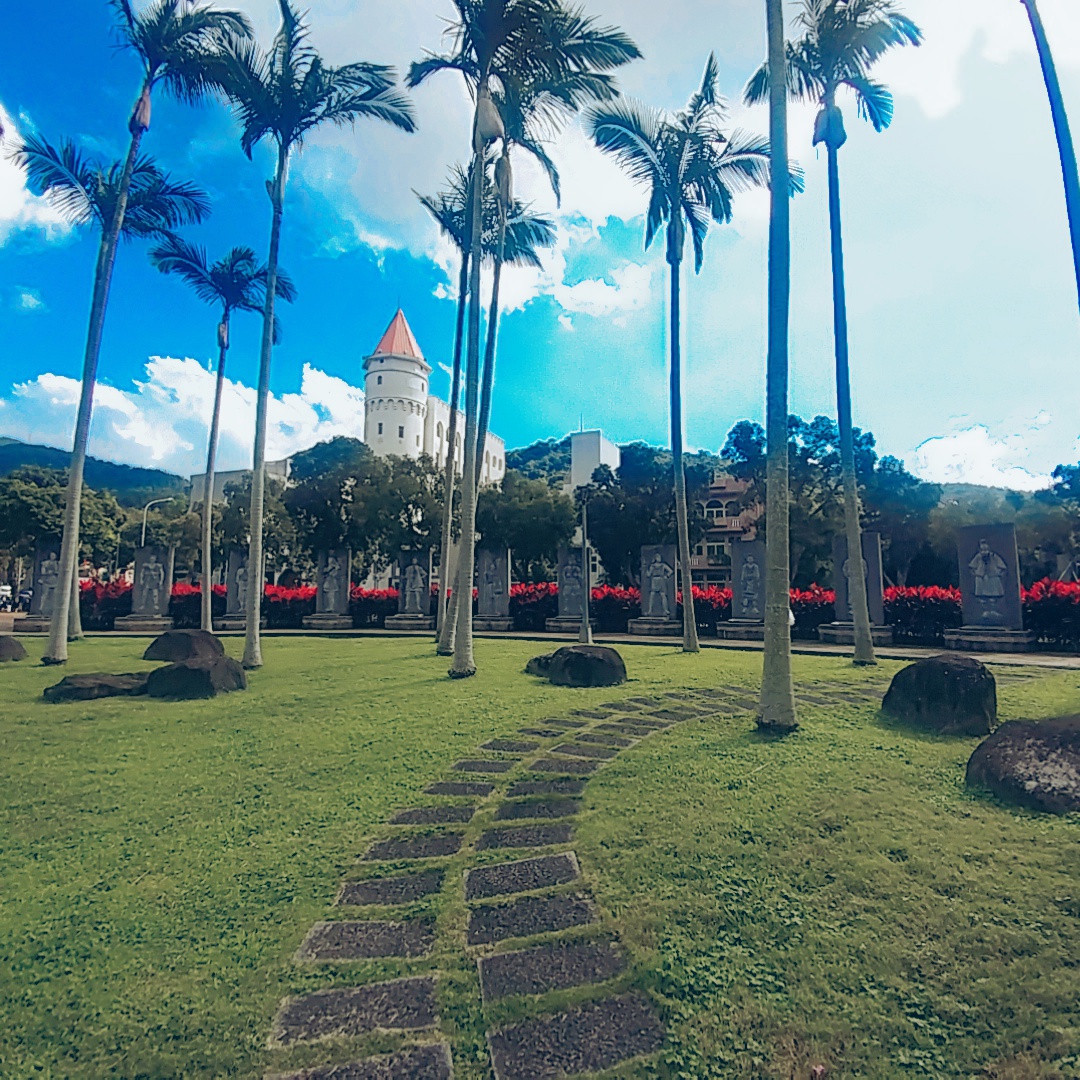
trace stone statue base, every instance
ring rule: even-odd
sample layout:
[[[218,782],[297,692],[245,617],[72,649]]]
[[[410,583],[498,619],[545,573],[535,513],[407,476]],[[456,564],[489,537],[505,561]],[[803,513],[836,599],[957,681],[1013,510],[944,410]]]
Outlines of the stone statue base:
[[[475,632],[507,632],[514,630],[514,622],[512,618],[500,616],[482,616],[478,615],[473,617],[473,628]]]
[[[436,616],[429,616],[410,614],[397,614],[399,615],[388,616],[385,621],[385,629],[393,631],[434,631],[436,624]]]
[[[576,636],[580,635],[582,621],[581,617],[569,617],[562,616],[546,620],[545,627],[546,632]],[[598,624],[597,620],[591,620],[591,625],[594,632],[598,631]]]
[[[246,631],[246,618],[242,615],[232,615],[213,620],[213,627],[215,631],[224,632],[242,632]],[[260,620],[260,628],[265,629],[267,625],[267,620],[265,617]]]
[[[819,640],[826,643],[845,645],[854,645],[855,641],[854,624],[850,622],[835,622],[827,624],[823,624],[818,627]],[[891,627],[875,625],[870,627],[873,646],[891,646],[893,642],[893,631]]]
[[[643,617],[630,620],[628,624],[628,630],[631,635],[642,636],[680,636],[683,632],[683,627],[681,621],[654,617]]]
[[[347,614],[331,613],[318,613],[304,618],[302,622],[304,630],[327,631],[337,630],[336,631],[353,629],[353,621],[351,616]]]
[[[1036,634],[1032,632],[981,627],[967,626],[957,629],[944,631],[945,647],[950,650],[969,652],[1028,652],[1034,648],[1036,641]]]
[[[746,641],[764,641],[764,623],[759,621],[742,619],[733,619],[725,621],[718,622],[717,627],[718,637],[723,640]]]
[[[21,634],[45,634],[49,633],[51,626],[51,620],[40,616],[27,616],[15,620],[13,626],[14,632]]]
[[[142,635],[146,634],[159,635],[174,628],[174,620],[169,617],[146,616],[140,615],[130,615],[115,619],[114,629],[119,632]]]

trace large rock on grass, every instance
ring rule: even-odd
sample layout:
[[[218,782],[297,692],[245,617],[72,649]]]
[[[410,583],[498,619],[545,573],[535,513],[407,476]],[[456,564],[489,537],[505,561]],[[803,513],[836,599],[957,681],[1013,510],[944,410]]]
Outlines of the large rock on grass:
[[[547,674],[552,684],[573,687],[602,687],[620,685],[627,681],[626,667],[620,654],[612,648],[599,646],[578,645],[560,648],[551,659]]]
[[[147,681],[147,693],[152,697],[185,700],[211,698],[220,694],[247,689],[246,675],[239,663],[227,656],[220,656],[208,659],[195,659],[162,667],[151,672]]]
[[[555,654],[553,653],[538,655],[529,660],[525,668],[525,673],[531,675],[539,677],[547,678],[549,673],[550,667]]]
[[[894,718],[923,730],[946,735],[977,736],[989,734],[995,726],[997,717],[996,688],[994,677],[987,667],[972,657],[950,654],[943,654],[918,661],[896,674],[882,703],[882,710]]]
[[[21,661],[27,658],[26,650],[18,640],[12,636],[8,635],[0,635],[0,662],[12,662]]]
[[[105,673],[93,673],[67,676],[58,683],[45,689],[42,694],[45,700],[54,703],[94,700],[100,698],[124,696],[138,696],[146,693],[148,673],[109,674]]]
[[[1080,716],[1074,715],[1045,721],[1017,721],[1005,723],[975,750],[968,762],[966,780],[969,786],[986,788],[1003,800],[1039,811],[1060,814],[1080,812]]]
[[[213,634],[202,630],[173,630],[163,633],[150,644],[143,655],[143,660],[155,660],[173,663],[196,659],[210,659],[224,655],[224,648],[220,640]]]

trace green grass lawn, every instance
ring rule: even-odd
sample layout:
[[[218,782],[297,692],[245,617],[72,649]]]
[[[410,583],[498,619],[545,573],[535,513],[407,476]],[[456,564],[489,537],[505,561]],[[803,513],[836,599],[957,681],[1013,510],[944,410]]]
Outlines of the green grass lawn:
[[[688,658],[669,648],[625,647],[633,683],[621,692],[560,690],[519,674],[535,644],[480,641],[478,678],[452,683],[426,640],[277,638],[265,642],[266,664],[246,693],[197,704],[123,699],[53,707],[38,698],[58,673],[24,663],[0,669],[0,1077],[245,1077],[326,1060],[327,1050],[270,1051],[266,1041],[277,1003],[286,994],[402,972],[393,962],[301,970],[291,957],[312,922],[328,917],[339,883],[394,809],[436,801],[420,791],[483,741],[563,710],[657,689],[756,683],[761,657],[719,649]],[[829,1079],[918,1077],[1073,1078],[1080,1076],[1080,820],[1034,816],[964,792],[962,771],[975,742],[917,736],[882,723],[874,707],[837,700],[836,705],[803,707],[801,732],[781,743],[762,740],[746,714],[688,721],[625,751],[589,783],[574,842],[587,882],[635,961],[622,982],[644,987],[660,1005],[670,1036],[659,1061],[625,1067],[618,1076],[800,1078],[826,1063]],[[460,856],[437,900],[441,1010],[460,1078],[482,1078],[484,1025],[516,1014],[514,1005],[480,1014],[474,964],[464,956]],[[1080,711],[1080,673],[1029,670],[1033,678],[999,686],[1003,719]],[[797,685],[818,695],[887,678],[899,664],[859,672],[835,657],[798,657]],[[140,670],[143,642],[99,639],[75,646],[67,672]],[[396,1045],[384,1036],[331,1051],[337,1059]]]

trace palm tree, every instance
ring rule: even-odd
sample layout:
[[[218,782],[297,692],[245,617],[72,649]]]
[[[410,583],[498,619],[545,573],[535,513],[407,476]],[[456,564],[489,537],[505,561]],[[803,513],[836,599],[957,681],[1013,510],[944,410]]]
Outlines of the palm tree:
[[[121,46],[137,54],[142,70],[141,89],[129,120],[130,144],[123,166],[109,173],[113,189],[109,218],[101,221],[102,236],[96,265],[80,395],[66,501],[60,557],[60,580],[73,582],[71,590],[61,589],[43,662],[47,664],[64,664],[68,658],[67,637],[81,637],[77,603],[71,602],[77,588],[78,536],[83,476],[103,329],[116,255],[136,169],[140,159],[140,143],[150,126],[152,93],[159,86],[179,99],[193,103],[201,99],[208,88],[205,63],[227,36],[242,36],[251,32],[245,16],[187,0],[155,0],[143,13],[135,14],[129,0],[109,0],[116,14]]]
[[[588,112],[585,125],[599,148],[613,156],[633,180],[646,187],[649,193],[645,238],[646,249],[663,226],[666,233],[666,257],[670,273],[670,407],[675,499],[683,604],[683,650],[694,654],[699,650],[693,595],[683,440],[680,333],[681,329],[680,275],[688,225],[698,273],[703,265],[705,239],[711,223],[726,224],[732,219],[732,193],[769,184],[769,143],[761,137],[737,131],[726,137],[719,127],[725,109],[717,90],[718,72],[715,56],[709,56],[701,86],[683,110],[671,116],[626,99]]]
[[[145,155],[106,167],[83,156],[69,139],[55,147],[33,135],[14,150],[11,158],[26,170],[29,183],[45,195],[74,224],[94,227],[101,231],[82,388],[68,482],[61,550],[60,580],[71,585],[58,590],[44,662],[49,665],[66,663],[68,632],[76,593],[80,504],[96,370],[110,282],[119,239],[163,238],[181,225],[202,221],[211,209],[206,194],[190,183],[174,181]]]
[[[150,253],[151,262],[161,272],[178,276],[189,285],[198,298],[221,308],[217,331],[219,354],[214,402],[209,432],[206,470],[203,495],[201,629],[212,633],[212,517],[215,469],[221,405],[232,314],[238,311],[261,312],[265,305],[265,293],[268,271],[265,265],[260,266],[254,251],[246,247],[235,247],[211,266],[204,250],[173,235]],[[290,279],[279,269],[276,285],[277,298],[290,303],[295,299],[296,291]],[[280,330],[275,324],[274,342],[280,341]]]
[[[1035,39],[1051,109],[1051,113],[1058,144],[1065,189],[1067,214],[1069,222],[1078,295],[1080,299],[1080,177],[1078,173],[1077,160],[1060,84],[1044,27],[1035,0],[1021,0],[1025,7],[1030,21]]]
[[[322,124],[349,125],[364,117],[379,119],[410,133],[415,127],[409,102],[395,88],[392,68],[364,62],[335,67],[327,66],[308,40],[309,28],[289,0],[279,0],[282,23],[268,53],[246,40],[235,39],[223,55],[215,80],[234,104],[241,124],[241,147],[250,159],[257,144],[268,139],[276,145],[277,161],[273,180],[268,183],[272,212],[257,399],[251,507],[251,537],[248,564],[260,587],[248,589],[244,665],[248,669],[262,667],[260,628],[263,570],[263,521],[267,416],[281,232],[287,172],[291,157],[302,149],[304,140]]]
[[[854,450],[846,302],[840,207],[838,152],[847,138],[836,94],[845,85],[855,93],[859,115],[870,121],[878,133],[890,125],[894,102],[888,88],[869,77],[874,64],[893,47],[921,44],[921,30],[898,10],[894,0],[803,0],[798,22],[804,35],[786,46],[786,86],[792,99],[816,102],[820,107],[815,123],[814,145],[824,142],[827,147],[834,312],[834,327],[838,414],[847,546],[852,567],[862,566],[860,512]],[[854,664],[875,665],[865,577],[858,571],[849,576],[849,600],[854,626]],[[749,103],[763,101],[769,92],[771,64],[767,63],[753,77],[744,95]]]
[[[468,282],[468,216],[470,204],[467,173],[458,165],[451,171],[449,188],[435,197],[417,196],[461,255],[456,327],[453,359],[448,452],[444,476],[444,502],[441,549],[443,553],[440,587],[437,654],[453,655],[456,632],[456,606],[448,612],[446,601],[452,579],[449,557],[452,522],[453,493],[456,474],[454,450],[456,444],[460,394],[462,344]],[[515,201],[505,222],[501,203],[492,191],[485,200],[481,247],[485,261],[493,258],[501,242],[504,259],[514,265],[542,267],[537,249],[552,246],[555,240],[555,225],[549,218],[532,213],[526,205]],[[491,383],[486,377],[477,439],[486,438],[486,417],[483,401],[490,402]],[[489,317],[489,355],[493,345]]]
[[[782,734],[798,729],[791,668],[788,404],[790,288],[790,204],[788,194],[774,184],[771,191],[768,285],[768,338],[766,402],[766,513],[769,526],[766,535],[765,634],[758,725],[762,730]],[[773,175],[786,166],[788,153],[786,86],[778,79],[769,85],[771,169]],[[784,63],[785,48],[783,0],[766,0],[769,63],[775,68]]]
[[[583,76],[607,71],[640,55],[633,43],[617,30],[596,28],[592,21],[564,7],[560,0],[453,0],[458,17],[448,30],[454,45],[449,53],[431,56],[412,65],[407,83],[415,88],[435,72],[451,70],[463,75],[475,101],[469,190],[471,195],[469,253],[480,250],[486,172],[484,165],[488,146],[505,138],[506,130],[493,96],[515,80],[541,82],[573,71]],[[450,677],[463,678],[475,674],[471,613],[471,583],[473,579],[477,485],[478,411],[480,392],[480,259],[470,259],[469,282],[461,552],[457,577],[467,586],[457,590],[458,626]],[[573,18],[579,31],[569,50],[562,27]]]

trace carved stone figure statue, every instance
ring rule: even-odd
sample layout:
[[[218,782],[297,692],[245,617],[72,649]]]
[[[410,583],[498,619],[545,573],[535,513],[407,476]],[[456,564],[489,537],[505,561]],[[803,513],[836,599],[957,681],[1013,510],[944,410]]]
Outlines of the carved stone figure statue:
[[[972,574],[974,585],[974,595],[987,606],[994,606],[1005,594],[1005,581],[1008,571],[1006,562],[995,552],[991,549],[987,540],[983,539],[979,541],[979,549],[969,562],[968,567]]]
[[[740,616],[744,618],[754,618],[759,616],[761,612],[761,568],[752,553],[746,553],[740,574],[741,594],[741,603]]]
[[[405,614],[425,614],[424,598],[428,587],[427,574],[421,565],[418,557],[414,555],[404,570]]]
[[[163,564],[158,558],[156,552],[151,551],[140,569],[138,584],[140,596],[134,608],[140,612],[148,612],[159,613],[162,609],[162,591],[165,585],[166,572]]]
[[[50,617],[54,610],[60,571],[60,566],[56,552],[50,551],[42,562],[40,567],[39,584],[42,592],[39,610],[44,617]]]
[[[236,571],[235,577],[236,587],[236,604],[238,609],[242,612],[246,610],[249,582],[248,568],[245,562],[240,565]]]
[[[645,572],[648,598],[645,613],[645,617],[671,619],[671,611],[668,595],[668,583],[674,576],[675,570],[663,560],[662,553],[658,551],[653,554],[652,560],[647,566]]]
[[[339,598],[341,590],[341,564],[334,553],[329,553],[326,560],[323,581],[326,611],[334,612],[338,611]]]

